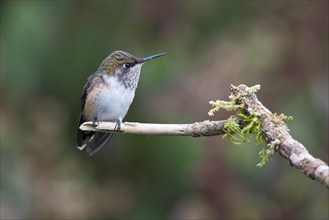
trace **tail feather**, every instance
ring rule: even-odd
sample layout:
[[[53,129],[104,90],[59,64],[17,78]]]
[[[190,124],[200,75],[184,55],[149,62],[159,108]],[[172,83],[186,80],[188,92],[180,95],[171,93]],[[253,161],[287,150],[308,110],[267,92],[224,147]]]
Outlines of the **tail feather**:
[[[95,132],[92,137],[90,141],[88,142],[86,152],[91,156],[98,152],[100,150],[106,145],[113,135],[113,133],[105,133]]]
[[[82,149],[86,148],[86,152],[91,156],[98,152],[101,148],[102,149],[111,138],[113,135],[113,133],[92,132],[88,132],[82,131],[79,129],[78,130],[77,141],[79,150],[84,150]]]

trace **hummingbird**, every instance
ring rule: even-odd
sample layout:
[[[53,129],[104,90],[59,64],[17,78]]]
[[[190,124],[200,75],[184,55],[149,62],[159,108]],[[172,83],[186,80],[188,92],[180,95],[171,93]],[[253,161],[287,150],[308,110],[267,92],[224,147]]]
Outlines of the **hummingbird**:
[[[115,130],[119,130],[123,119],[124,119],[134,98],[140,75],[142,65],[147,61],[148,61],[166,54],[162,53],[142,58],[136,57],[124,51],[117,50],[113,52],[107,57],[102,62],[95,73],[88,78],[83,90],[81,98],[81,108],[77,134],[77,139],[78,149],[82,150],[86,148],[86,152],[90,155],[94,155],[98,151],[103,148],[113,135],[113,133],[108,133],[89,131],[83,131],[78,128],[83,122],[92,121],[92,125],[96,127],[99,121],[103,121],[116,122]]]

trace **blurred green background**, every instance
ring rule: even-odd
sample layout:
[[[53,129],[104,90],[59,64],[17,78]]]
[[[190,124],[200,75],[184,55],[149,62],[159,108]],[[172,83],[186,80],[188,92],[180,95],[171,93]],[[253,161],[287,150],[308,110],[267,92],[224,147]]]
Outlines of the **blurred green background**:
[[[140,57],[166,52],[167,56],[155,60],[143,66],[142,73],[135,99],[125,120],[129,121],[163,123],[189,123],[197,121],[226,119],[229,113],[222,111],[211,118],[206,114],[210,108],[209,100],[228,99],[230,84],[263,85],[257,96],[271,111],[294,116],[294,120],[289,123],[292,136],[305,145],[312,155],[328,162],[328,1],[269,1],[171,1],[167,2],[133,1],[1,1],[1,219],[215,219],[328,219],[328,191],[323,185],[311,180],[290,166],[287,161],[277,155],[261,169],[257,168],[259,146],[250,145],[236,146],[219,137],[198,138],[125,135],[115,135],[108,146],[92,157],[76,149],[75,137],[80,106],[80,96],[87,77],[95,71],[102,60],[114,50],[121,49]]]

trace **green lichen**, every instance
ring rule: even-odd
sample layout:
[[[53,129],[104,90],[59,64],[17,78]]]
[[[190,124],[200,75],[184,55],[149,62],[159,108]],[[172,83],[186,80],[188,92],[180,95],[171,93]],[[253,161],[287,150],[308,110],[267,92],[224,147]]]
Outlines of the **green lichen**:
[[[223,130],[225,133],[222,138],[226,138],[231,142],[235,144],[242,144],[245,140],[244,136],[241,131],[240,124],[239,124],[234,116],[231,116],[224,125]]]
[[[254,136],[255,138],[257,146],[265,143],[264,135],[261,129],[261,124],[259,119],[257,115],[251,114],[246,114],[243,109],[239,109],[237,113],[237,116],[231,116],[227,121],[224,126],[223,130],[225,133],[223,137],[224,138],[226,138],[233,143],[236,144],[251,143]],[[240,123],[237,122],[240,121]]]
[[[273,155],[275,151],[275,147],[279,144],[277,140],[273,141],[266,145],[266,138],[264,133],[262,130],[262,124],[260,120],[260,114],[248,108],[248,107],[243,101],[242,97],[230,96],[231,101],[225,101],[219,100],[215,101],[211,101],[212,109],[208,113],[211,117],[216,112],[222,109],[229,111],[237,111],[236,115],[229,118],[225,124],[223,130],[225,134],[224,134],[223,138],[227,138],[231,142],[235,144],[252,143],[253,140],[255,140],[256,145],[260,145],[261,149],[259,153],[261,160],[257,165],[257,167],[263,167],[266,163]],[[278,115],[276,114],[272,114],[272,119],[274,123],[281,124],[293,119],[291,116],[286,116],[283,114]],[[254,93],[260,89],[260,85],[247,88],[249,92]]]
[[[280,141],[277,139],[276,139],[268,144],[267,143],[267,147],[263,147],[260,151],[259,154],[261,158],[261,162],[259,162],[256,166],[261,168],[262,167],[263,167],[268,160],[272,157],[275,151],[276,145],[277,147],[279,143],[280,145]]]

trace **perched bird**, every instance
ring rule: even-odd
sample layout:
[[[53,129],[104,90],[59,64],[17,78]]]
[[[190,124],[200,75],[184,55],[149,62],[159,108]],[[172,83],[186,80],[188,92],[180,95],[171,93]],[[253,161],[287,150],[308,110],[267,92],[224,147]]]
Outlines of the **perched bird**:
[[[133,100],[138,83],[142,66],[146,61],[165,55],[165,52],[144,58],[138,58],[124,51],[114,51],[102,62],[95,73],[89,77],[85,86],[84,87],[81,98],[82,103],[81,108],[80,117],[78,125],[77,139],[78,149],[83,150],[85,147],[88,155],[93,155],[102,148],[103,148],[113,135],[113,133],[106,133],[80,130],[79,127],[83,122],[92,121],[94,126],[97,126],[98,121],[103,121],[116,122],[116,129],[120,131],[120,126]]]

